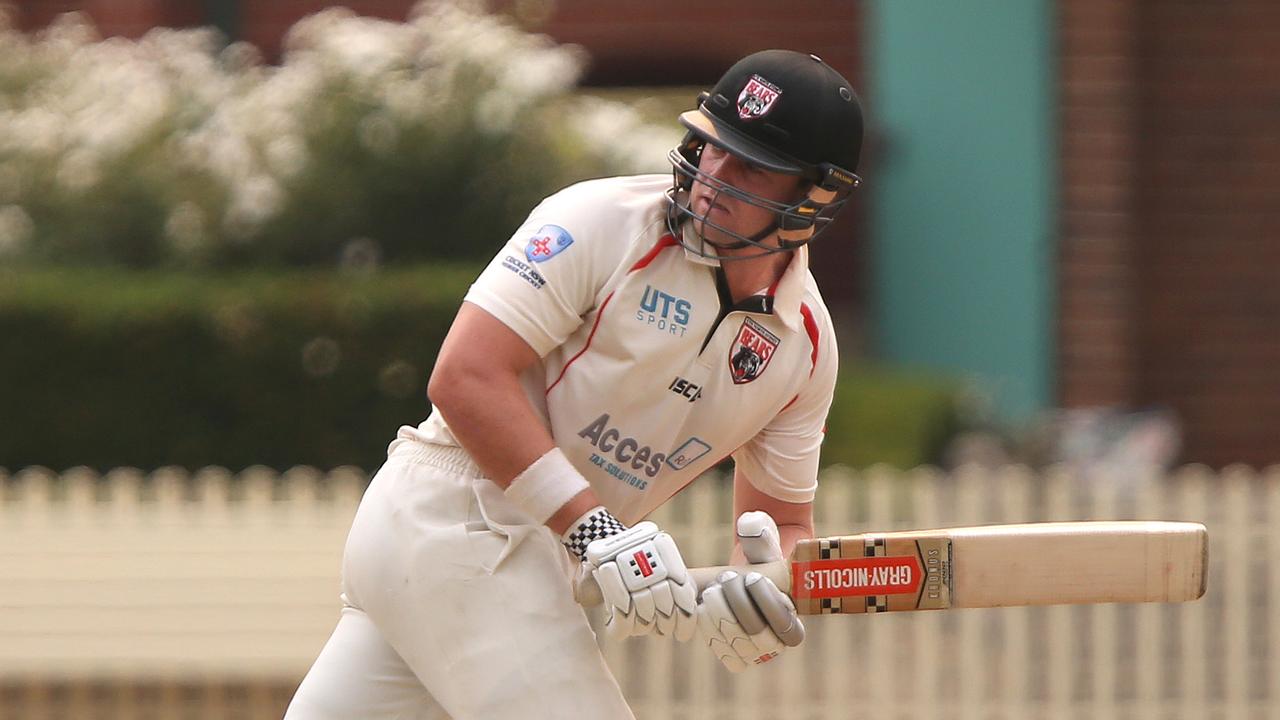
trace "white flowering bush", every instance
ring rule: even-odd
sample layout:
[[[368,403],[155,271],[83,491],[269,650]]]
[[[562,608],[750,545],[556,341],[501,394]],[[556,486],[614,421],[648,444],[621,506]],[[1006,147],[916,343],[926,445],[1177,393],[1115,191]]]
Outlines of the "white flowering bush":
[[[579,50],[521,31],[507,20],[466,2],[423,2],[405,24],[360,17],[344,9],[329,9],[300,21],[286,36],[284,60],[279,66],[263,65],[255,49],[239,42],[226,47],[215,30],[154,30],[138,41],[99,38],[88,19],[71,13],[37,35],[23,35],[0,15],[0,262],[111,263],[142,267],[227,267],[250,264],[313,265],[488,256],[541,197],[575,180],[607,174],[666,170],[665,153],[679,138],[677,126],[654,128],[625,105],[572,95],[584,60]]]

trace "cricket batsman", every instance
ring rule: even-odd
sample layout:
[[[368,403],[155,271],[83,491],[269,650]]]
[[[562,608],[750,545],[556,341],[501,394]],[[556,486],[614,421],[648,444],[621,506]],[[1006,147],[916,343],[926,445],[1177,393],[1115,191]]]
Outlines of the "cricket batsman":
[[[803,640],[804,630],[790,599],[759,573],[727,573],[699,594],[675,540],[645,517],[714,464],[733,457],[736,565],[778,560],[813,531],[812,510],[821,441],[838,369],[832,322],[808,268],[807,244],[824,231],[856,186],[863,120],[857,96],[842,76],[814,55],[770,49],[741,59],[679,119],[689,132],[669,156],[674,173],[593,180],[570,186],[538,204],[470,288],[440,351],[427,388],[434,410],[420,426],[401,428],[359,506],[343,556],[341,618],[288,708],[287,720],[404,719],[508,720],[633,717],[599,650],[574,588],[588,574],[603,590],[607,630],[622,636],[658,635],[708,646],[731,672],[767,662]]]

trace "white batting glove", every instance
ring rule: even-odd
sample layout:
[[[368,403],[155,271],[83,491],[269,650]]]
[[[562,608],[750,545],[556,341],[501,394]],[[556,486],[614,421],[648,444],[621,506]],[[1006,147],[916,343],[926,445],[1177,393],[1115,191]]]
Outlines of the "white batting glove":
[[[673,637],[680,642],[692,639],[696,631],[697,591],[674,540],[653,523],[645,520],[628,530],[603,508],[597,508],[586,515],[566,533],[565,541],[571,551],[582,547],[581,557],[600,589],[609,613],[606,622],[607,632],[619,637],[653,634]]]
[[[804,640],[804,628],[789,597],[780,591],[772,581],[757,572],[747,572],[745,576],[733,571],[725,571],[719,576],[716,583],[704,589],[698,607],[698,634],[729,671],[736,672],[773,660],[787,648],[799,645]],[[749,563],[755,564],[783,560],[776,522],[766,513],[755,511],[739,516],[736,526],[738,540]]]

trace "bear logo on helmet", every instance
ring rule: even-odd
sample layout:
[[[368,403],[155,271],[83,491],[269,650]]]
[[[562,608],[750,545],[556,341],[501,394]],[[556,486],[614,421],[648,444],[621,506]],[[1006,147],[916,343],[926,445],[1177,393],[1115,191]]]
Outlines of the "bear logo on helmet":
[[[781,94],[781,90],[758,75],[753,75],[737,98],[737,105],[739,117],[744,120],[758,119],[768,113]]]

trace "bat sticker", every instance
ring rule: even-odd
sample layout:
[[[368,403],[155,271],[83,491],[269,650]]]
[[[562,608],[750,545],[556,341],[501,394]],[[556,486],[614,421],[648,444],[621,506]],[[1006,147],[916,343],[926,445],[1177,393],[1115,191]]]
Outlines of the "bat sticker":
[[[797,592],[807,597],[821,598],[828,597],[850,597],[895,594],[917,594],[924,576],[915,557],[882,557],[820,560],[804,563],[798,562],[793,565],[794,576],[793,585]]]

